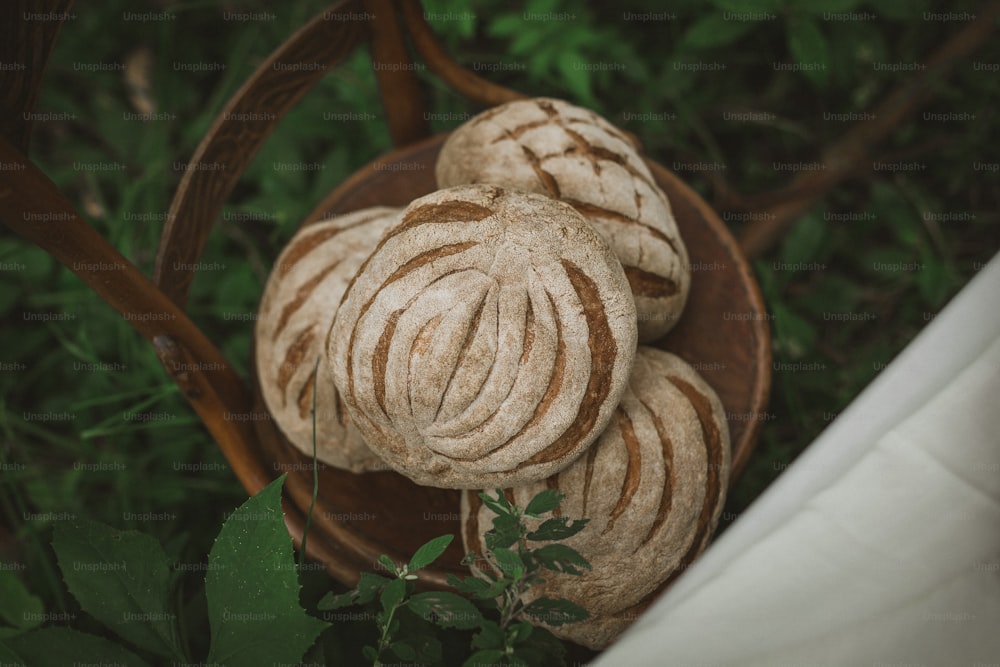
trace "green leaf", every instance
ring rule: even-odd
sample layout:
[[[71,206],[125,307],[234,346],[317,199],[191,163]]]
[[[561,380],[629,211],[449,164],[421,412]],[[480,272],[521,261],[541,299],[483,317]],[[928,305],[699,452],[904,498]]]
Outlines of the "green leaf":
[[[378,560],[381,565],[389,572],[396,574],[400,572],[399,568],[393,560],[388,556],[383,554],[379,556]]]
[[[175,615],[168,610],[170,562],[157,540],[136,531],[123,531],[92,521],[57,522],[54,529],[52,544],[67,587],[80,604],[83,610],[104,624],[124,639],[155,654],[181,659],[185,656],[180,646]]]
[[[317,604],[318,609],[323,610],[337,609],[353,605],[364,605],[374,600],[385,585],[392,580],[369,572],[362,572],[357,587],[343,594],[335,595],[331,592],[327,593]]]
[[[491,550],[498,548],[507,548],[518,542],[521,536],[521,531],[522,527],[520,519],[513,515],[505,514],[494,517],[493,522],[493,528],[485,534],[485,540],[487,548]]]
[[[414,572],[429,565],[438,559],[444,552],[453,540],[455,535],[444,535],[433,539],[423,545],[414,553],[409,562],[408,567],[408,572]]]
[[[362,572],[356,589],[357,593],[355,604],[366,604],[376,599],[383,587],[387,585],[391,580],[385,577],[369,572]]]
[[[478,494],[483,503],[497,515],[504,515],[512,513],[513,507],[504,495],[501,489],[496,489],[497,499],[492,498],[487,492],[482,492]]]
[[[812,325],[800,317],[784,304],[776,301],[773,305],[773,319],[775,331],[775,346],[790,357],[794,359],[800,358],[812,349],[815,343],[816,331]]]
[[[382,608],[387,612],[399,605],[405,597],[406,593],[406,581],[402,579],[396,579],[391,581],[382,591],[380,601]]]
[[[516,14],[509,14],[498,17],[494,20],[487,22],[487,34],[496,37],[509,37],[524,32],[524,23],[521,17]]]
[[[787,34],[789,50],[795,61],[802,66],[802,73],[814,83],[819,86],[825,85],[828,79],[829,69],[829,50],[826,39],[814,21],[806,19],[795,19],[789,24]]]
[[[496,622],[484,619],[480,626],[480,631],[472,638],[471,645],[473,648],[484,649],[503,648],[505,640],[504,635]]]
[[[920,269],[916,271],[918,286],[922,296],[931,306],[938,308],[944,303],[952,286],[946,265],[931,255],[925,255],[920,265]]]
[[[463,581],[452,575],[449,575],[449,583],[456,588],[459,592],[473,597],[480,600],[486,600],[498,597],[509,584],[508,580],[500,579],[493,581],[487,581],[475,576],[466,577]]]
[[[576,534],[582,530],[588,523],[590,519],[580,519],[573,521],[566,517],[555,517],[545,521],[534,531],[527,534],[527,539],[534,541],[546,541],[563,540]]]
[[[578,103],[593,105],[593,95],[591,87],[591,71],[586,68],[590,61],[575,50],[560,50],[555,57],[555,64],[560,76],[560,81],[573,95]]]
[[[524,608],[523,613],[526,615],[550,626],[558,626],[587,619],[590,615],[584,608],[568,600],[543,597],[535,600]]]
[[[538,519],[541,515],[552,511],[558,507],[564,495],[556,489],[546,489],[535,496],[529,503],[524,511],[525,515]]]
[[[810,213],[801,219],[788,234],[783,243],[781,251],[781,258],[784,263],[793,266],[783,267],[787,270],[799,270],[799,265],[807,265],[817,258],[826,240],[826,226],[822,219],[814,213]]]
[[[518,644],[515,648],[516,655],[532,665],[544,665],[565,664],[565,657],[566,650],[564,644],[547,629],[539,626],[535,626],[530,636],[524,641]]]
[[[413,595],[408,603],[409,609],[420,616],[442,627],[464,629],[471,629],[479,626],[482,620],[482,615],[478,608],[465,598],[450,592],[426,592]]]
[[[418,654],[415,648],[404,642],[393,642],[389,648],[401,660],[409,662],[416,660]]]
[[[63,627],[50,627],[35,630],[20,636],[0,641],[0,664],[25,665],[77,665],[86,662],[105,665],[120,665],[130,667],[149,667],[148,663],[124,647],[104,638]]]
[[[40,625],[42,621],[44,608],[41,599],[29,592],[13,568],[9,569],[0,569],[0,618],[13,628],[0,628],[0,631],[13,630],[10,634],[23,632]]]
[[[299,584],[291,541],[281,512],[281,489],[284,479],[282,475],[241,506],[227,519],[209,555],[209,566],[205,584],[211,635],[211,646],[207,661],[249,667],[271,667],[276,663],[296,663],[328,624],[308,615],[299,605]]]
[[[532,557],[534,558],[547,569],[559,572],[576,575],[582,574],[581,569],[591,569],[589,562],[576,550],[564,544],[549,544],[531,552]]]
[[[342,594],[336,595],[329,591],[317,604],[317,608],[323,611],[340,609],[346,607],[353,606],[356,602],[357,592],[352,590]]]
[[[746,21],[734,21],[724,19],[722,13],[713,13],[704,16],[688,29],[681,41],[680,49],[704,49],[728,45],[734,43],[754,27],[754,23]]]
[[[508,632],[511,644],[518,644],[527,640],[531,635],[535,627],[531,623],[525,622],[521,622],[510,626]]]
[[[522,576],[525,571],[525,565],[518,553],[506,548],[499,548],[492,551],[497,563],[498,567],[505,577],[517,580]]]
[[[477,652],[472,655],[463,663],[463,667],[486,667],[504,664],[501,662],[506,653],[501,649],[485,649]]]

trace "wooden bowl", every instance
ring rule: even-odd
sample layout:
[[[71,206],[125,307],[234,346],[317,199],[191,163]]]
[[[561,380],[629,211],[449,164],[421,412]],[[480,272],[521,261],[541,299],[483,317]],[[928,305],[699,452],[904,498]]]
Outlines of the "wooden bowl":
[[[771,366],[769,330],[762,298],[749,266],[725,225],[703,200],[672,173],[654,163],[648,163],[656,179],[669,198],[690,257],[693,273],[689,300],[679,324],[656,345],[679,355],[700,371],[708,383],[717,391],[727,412],[733,451],[732,483],[739,477],[756,443],[769,390]],[[311,556],[324,563],[332,575],[352,587],[361,571],[380,569],[377,558],[384,553],[403,563],[424,542],[445,533],[457,536],[436,566],[423,572],[420,583],[433,587],[445,587],[447,573],[468,574],[460,562],[463,555],[460,520],[459,491],[419,486],[395,472],[352,473],[319,464],[319,493],[307,542]],[[415,145],[389,153],[364,167],[330,193],[302,224],[306,226],[333,215],[377,205],[402,206],[435,190],[434,164],[446,135],[437,135]],[[277,474],[288,472],[285,491],[296,515],[308,513],[313,486],[311,458],[299,452],[285,439],[270,418],[255,385],[254,409],[261,413],[254,423],[261,446],[260,455]]]

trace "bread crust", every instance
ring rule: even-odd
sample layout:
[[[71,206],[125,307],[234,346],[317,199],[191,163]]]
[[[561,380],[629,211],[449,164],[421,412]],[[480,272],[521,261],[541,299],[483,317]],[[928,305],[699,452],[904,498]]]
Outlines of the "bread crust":
[[[318,459],[330,465],[355,472],[385,469],[385,464],[370,451],[359,432],[352,425],[333,382],[325,352],[326,336],[342,297],[355,273],[387,230],[400,222],[402,208],[374,207],[346,214],[305,227],[296,234],[279,256],[264,288],[255,326],[255,359],[261,394],[278,427],[296,448],[312,457],[313,431],[312,407],[315,391],[316,415],[316,453]]]
[[[409,204],[398,227],[383,238],[348,290],[328,336],[328,349],[334,378],[353,420],[373,451],[395,469],[419,484],[449,488],[475,488],[522,483],[547,477],[573,462],[602,432],[625,388],[636,346],[635,307],[621,265],[606,243],[574,208],[546,197],[477,184],[436,191]]]
[[[554,488],[566,494],[558,511],[565,516],[590,519],[584,530],[563,542],[579,551],[593,566],[581,576],[546,572],[546,583],[530,588],[528,600],[543,596],[569,599],[586,608],[592,616],[585,622],[549,628],[557,636],[597,649],[604,648],[631,624],[665,582],[680,574],[707,545],[723,508],[730,467],[730,444],[725,412],[718,397],[697,372],[677,356],[655,348],[639,346],[630,383],[610,425],[587,453],[571,466],[547,480],[508,489],[508,497],[522,508],[540,491]],[[492,514],[473,491],[468,491],[462,498],[463,538],[467,551],[484,553],[484,533],[492,527]]]
[[[439,188],[470,183],[486,183],[547,195],[569,203],[582,213],[609,243],[623,265],[636,302],[640,343],[659,339],[675,325],[685,305],[690,286],[689,259],[667,199],[627,135],[593,112],[558,99],[539,98],[515,101],[489,109],[456,129],[444,144],[435,169]]]

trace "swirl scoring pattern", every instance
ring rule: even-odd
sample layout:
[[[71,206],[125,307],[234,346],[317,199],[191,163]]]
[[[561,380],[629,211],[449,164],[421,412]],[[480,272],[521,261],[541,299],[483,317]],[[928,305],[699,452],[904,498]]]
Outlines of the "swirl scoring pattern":
[[[578,550],[593,566],[581,576],[547,573],[545,583],[529,590],[530,599],[543,596],[571,599],[592,614],[587,621],[549,629],[556,635],[596,649],[607,647],[636,617],[663,583],[680,574],[707,545],[724,505],[730,462],[730,444],[725,412],[717,396],[696,371],[678,357],[658,349],[639,346],[629,386],[609,426],[587,453],[571,466],[547,480],[508,489],[508,498],[523,508],[540,491],[553,487],[566,494],[559,509],[564,515],[591,519],[587,527],[564,543]],[[466,550],[484,553],[484,533],[491,528],[491,513],[472,490],[463,494],[463,534]]]
[[[404,212],[402,223],[383,238],[348,289],[327,340],[334,378],[353,420],[375,453],[418,484],[452,488],[479,488],[540,480],[566,467],[592,443],[607,424],[625,388],[634,357],[636,341],[635,308],[622,267],[606,243],[574,209],[551,198],[480,185],[444,189],[414,201]]]

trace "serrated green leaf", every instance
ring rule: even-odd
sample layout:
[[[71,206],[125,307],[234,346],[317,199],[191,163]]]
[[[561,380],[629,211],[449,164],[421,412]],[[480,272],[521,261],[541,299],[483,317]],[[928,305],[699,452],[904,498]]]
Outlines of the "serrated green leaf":
[[[438,559],[444,552],[454,539],[454,535],[444,535],[433,539],[423,545],[414,553],[409,562],[408,567],[409,572],[413,572],[423,568],[429,565]]]
[[[356,589],[357,593],[356,604],[366,604],[377,598],[381,589],[391,581],[390,579],[370,572],[362,572]]]
[[[421,617],[443,627],[449,628],[468,629],[478,627],[482,620],[482,614],[469,600],[453,593],[443,591],[420,593],[412,596],[408,603],[408,608]]]
[[[525,515],[536,518],[543,514],[550,512],[557,508],[564,496],[556,489],[546,489],[535,496],[528,504],[524,511]]]
[[[566,651],[565,645],[547,629],[539,626],[535,626],[531,636],[516,647],[517,655],[533,665],[565,664],[564,658]]]
[[[523,613],[528,616],[553,627],[584,620],[589,617],[589,613],[582,607],[568,600],[543,597],[535,600],[524,608]]]
[[[549,544],[531,552],[532,557],[538,561],[545,568],[553,571],[576,575],[580,575],[584,569],[591,569],[589,562],[576,550],[564,544]]]
[[[725,20],[721,13],[714,13],[703,16],[688,29],[681,41],[680,49],[705,49],[733,44],[754,27],[753,22]]]
[[[499,548],[492,551],[498,567],[505,577],[509,578],[518,579],[522,576],[526,568],[524,563],[519,554],[507,548]]]
[[[271,667],[276,663],[296,663],[328,624],[307,614],[299,605],[299,583],[291,542],[281,510],[281,490],[285,475],[282,475],[237,509],[225,522],[211,550],[205,586],[211,635],[211,645],[207,661],[250,667]]]
[[[449,584],[461,593],[473,595],[487,588],[489,585],[485,580],[472,576],[461,578],[449,573],[447,580]]]
[[[416,649],[405,642],[399,641],[391,644],[389,648],[400,660],[411,662],[417,659],[417,653]]]
[[[41,624],[44,609],[41,599],[30,593],[21,580],[14,568],[1,568],[0,573],[0,619],[20,632],[27,631]]]
[[[494,517],[493,522],[493,528],[484,535],[487,548],[491,550],[498,548],[506,548],[511,546],[519,540],[521,535],[521,522],[519,518],[510,514],[505,514]]]
[[[317,604],[317,608],[322,611],[339,609],[356,604],[356,591],[350,591],[335,596],[332,592],[328,592]]]
[[[474,648],[483,649],[503,648],[505,639],[504,635],[496,622],[484,619],[480,626],[480,631],[474,635],[470,645]]]
[[[512,645],[521,643],[527,640],[531,635],[535,627],[531,623],[525,622],[520,622],[510,626],[508,633],[510,637],[510,642]]]
[[[491,497],[488,492],[480,492],[478,496],[488,508],[498,515],[505,515],[511,513],[513,507],[503,494],[502,490],[496,489],[497,498]]]
[[[51,627],[38,629],[16,637],[0,640],[0,659],[4,664],[33,666],[66,665],[76,665],[82,663],[81,659],[98,664],[119,665],[130,667],[149,667],[148,663],[121,645],[104,638],[63,627]]]
[[[826,39],[814,21],[800,18],[792,21],[788,27],[787,34],[789,50],[793,58],[802,68],[802,73],[814,83],[820,86],[825,85],[828,79],[829,69],[829,50]]]
[[[406,595],[406,582],[401,579],[396,579],[391,581],[382,591],[380,598],[380,602],[383,610],[387,612],[400,604]]]
[[[589,519],[580,519],[573,521],[566,517],[555,517],[545,521],[534,531],[527,534],[527,539],[533,541],[548,541],[563,540],[576,534],[582,530],[589,523]]]
[[[53,547],[67,587],[85,611],[127,641],[158,655],[182,659],[183,654],[178,637],[176,619],[168,607],[170,562],[157,540],[136,531],[123,531],[92,521],[57,522],[53,534]]]
[[[485,649],[476,652],[472,655],[463,663],[463,667],[487,667],[502,664],[501,660],[505,657],[505,652],[500,649]]]
[[[378,560],[381,565],[389,572],[396,574],[398,575],[399,569],[395,562],[388,556],[383,554],[379,556]]]
[[[369,661],[373,663],[378,659],[378,652],[374,647],[370,646],[365,646],[362,650],[363,656]]]

